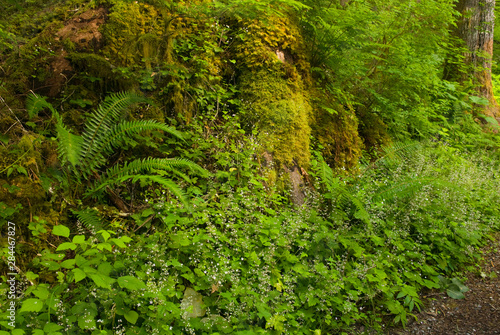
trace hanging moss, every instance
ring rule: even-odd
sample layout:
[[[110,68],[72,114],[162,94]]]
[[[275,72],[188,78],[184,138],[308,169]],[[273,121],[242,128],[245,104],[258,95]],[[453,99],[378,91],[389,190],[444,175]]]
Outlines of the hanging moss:
[[[161,54],[160,50],[163,42],[162,37],[164,29],[163,24],[163,20],[158,20],[160,14],[156,8],[146,4],[135,2],[127,2],[117,1],[112,7],[107,21],[102,30],[105,40],[105,46],[102,51],[108,58],[113,60],[115,66],[136,66],[140,67],[144,66],[150,69],[156,57]]]

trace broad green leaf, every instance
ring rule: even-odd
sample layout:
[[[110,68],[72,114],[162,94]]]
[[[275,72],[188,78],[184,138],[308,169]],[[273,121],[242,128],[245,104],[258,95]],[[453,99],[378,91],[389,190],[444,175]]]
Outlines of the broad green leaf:
[[[138,313],[132,310],[130,310],[124,314],[125,319],[129,322],[133,324],[135,324],[136,323],[139,316]]]
[[[451,281],[459,290],[459,291],[464,293],[469,291],[469,288],[463,284],[460,280],[456,278],[452,278]],[[451,289],[451,286],[450,287]]]
[[[44,329],[43,330],[48,333],[55,332],[63,328],[63,327],[57,324],[53,323],[47,323],[44,327]]]
[[[454,299],[461,299],[465,298],[464,294],[458,290],[448,289],[447,288],[447,292],[448,296]]]
[[[49,296],[50,293],[46,286],[45,285],[47,284],[41,284],[32,292],[36,297],[42,300],[46,300]]]
[[[100,264],[99,263],[97,271],[107,276],[109,276],[109,275],[113,269],[112,265],[108,262],[104,262]]]
[[[130,290],[135,290],[143,289],[147,288],[143,281],[135,277],[131,276],[124,276],[118,278],[118,283],[122,288],[126,288]]]
[[[72,242],[76,244],[80,244],[85,242],[85,236],[81,235],[77,235],[73,237],[73,241]]]
[[[107,241],[111,235],[108,231],[104,230],[100,230],[102,231],[97,232],[101,234],[105,242],[106,241]]]
[[[101,251],[105,249],[109,251],[112,251],[112,245],[110,243],[104,242],[105,243],[100,243],[97,245],[97,249]]]
[[[94,282],[97,286],[108,289],[111,289],[111,284],[115,281],[112,278],[101,273],[96,273],[94,274],[90,274],[88,275]]]
[[[75,274],[74,275],[75,283],[80,281],[86,278],[86,273],[80,269],[78,268],[76,268],[71,271]]]
[[[64,261],[60,264],[62,268],[68,269],[73,269],[75,265],[76,261],[75,259],[69,259]]]
[[[43,301],[39,299],[35,299],[31,298],[32,299],[27,299],[24,301],[20,310],[20,312],[38,312],[42,309],[43,305]]]
[[[57,251],[61,251],[69,249],[74,250],[76,249],[77,245],[73,243],[69,242],[65,242],[65,243],[60,244],[56,250]]]
[[[114,242],[118,247],[122,248],[126,248],[126,246],[122,239],[114,238],[113,237],[110,241]]]
[[[55,225],[52,231],[53,236],[54,235],[66,237],[69,237],[70,233],[70,229],[63,225]]]

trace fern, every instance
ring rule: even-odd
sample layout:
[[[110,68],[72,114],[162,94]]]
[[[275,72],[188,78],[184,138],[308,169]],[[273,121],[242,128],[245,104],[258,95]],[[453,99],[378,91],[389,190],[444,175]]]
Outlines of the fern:
[[[86,124],[85,129],[82,135],[83,141],[82,149],[80,153],[80,165],[84,167],[83,174],[103,164],[106,160],[103,154],[103,142],[107,141],[110,131],[121,124],[119,121],[123,118],[123,115],[127,108],[136,103],[144,102],[148,102],[149,100],[131,93],[118,93],[107,97],[103,103],[99,105],[97,109],[92,114]]]
[[[338,178],[335,178],[332,170],[324,160],[321,156],[320,159],[319,164],[318,164],[316,173],[317,175],[323,183],[324,185],[330,193],[334,193],[333,192],[338,186],[339,181]]]
[[[26,108],[28,112],[29,117],[31,118],[39,113],[41,110],[48,109],[53,113],[57,113],[55,109],[53,107],[49,102],[47,102],[45,97],[39,96],[34,93],[33,93],[28,96],[28,97],[26,101]]]
[[[181,134],[172,127],[166,125],[153,120],[143,120],[139,121],[123,122],[111,128],[105,136],[101,136],[95,143],[98,148],[92,149],[92,155],[88,154],[87,158],[83,157],[81,159],[81,164],[82,169],[79,171],[84,175],[92,174],[95,169],[104,164],[107,160],[106,156],[113,152],[114,148],[118,147],[121,142],[126,138],[139,133],[154,130],[161,130],[178,138],[182,139]]]
[[[88,229],[93,232],[99,231],[99,230],[103,229],[103,227],[101,219],[98,215],[98,212],[95,210],[90,208],[86,208],[82,210],[74,210],[72,211],[77,217],[80,222]]]
[[[353,189],[340,182],[339,178],[334,176],[332,170],[321,156],[317,169],[316,174],[320,177],[322,182],[328,191],[330,197],[339,209],[346,211],[348,206],[352,203],[356,209],[354,217],[368,224],[370,223],[370,216],[365,207],[362,201],[353,195],[354,194]]]
[[[99,181],[94,184],[86,194],[87,197],[107,187],[119,184],[126,180],[131,179],[131,176],[140,176],[140,173],[144,172],[151,173],[157,171],[168,171],[182,167],[186,168],[199,175],[205,177],[208,175],[207,171],[196,164],[186,159],[181,159],[177,158],[171,159],[148,158],[141,160],[140,159],[121,165],[116,165],[107,170]],[[162,181],[162,185],[167,186],[167,188],[169,184]],[[179,193],[175,190],[174,194]]]
[[[55,117],[57,121],[56,125],[58,144],[58,153],[60,160],[63,165],[68,161],[75,167],[79,162],[80,154],[83,143],[82,137],[77,135],[71,134],[62,121],[62,119],[57,112],[53,112]]]
[[[363,177],[366,172],[375,168],[383,168],[388,169],[392,166],[399,163],[407,158],[419,149],[421,148],[421,144],[418,142],[414,142],[410,143],[396,143],[382,148],[382,156],[377,159],[373,162],[364,164],[364,171],[361,173],[360,178]]]
[[[191,161],[184,159],[162,159],[152,158],[134,161],[120,165],[116,165],[101,173],[99,169],[107,162],[107,158],[123,141],[137,134],[154,130],[158,130],[182,140],[182,135],[175,128],[153,120],[127,121],[123,120],[127,109],[133,104],[143,102],[149,102],[149,100],[131,93],[117,93],[109,96],[92,114],[86,123],[82,136],[73,134],[67,129],[57,111],[42,97],[33,94],[28,97],[27,108],[29,113],[37,113],[47,107],[55,117],[58,142],[58,152],[61,163],[64,167],[69,162],[72,166],[70,172],[79,182],[81,178],[92,179],[90,190],[86,192],[84,196],[90,196],[103,190],[111,191],[109,188],[128,180],[136,181],[146,179],[165,186],[183,202],[186,203],[184,194],[175,182],[163,176],[170,174],[176,174],[187,179],[185,174],[176,169],[185,168],[202,176],[207,176],[207,171]]]
[[[414,196],[416,193],[426,186],[441,187],[452,189],[459,191],[461,190],[455,184],[436,178],[415,178],[407,179],[397,184],[383,187],[378,190],[377,191],[372,198],[373,200],[377,201],[382,200],[387,201],[391,201],[396,198],[400,198],[400,199]]]

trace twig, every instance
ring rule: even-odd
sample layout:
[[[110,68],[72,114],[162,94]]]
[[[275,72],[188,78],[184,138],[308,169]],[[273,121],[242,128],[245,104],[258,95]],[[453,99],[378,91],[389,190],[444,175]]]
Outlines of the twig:
[[[134,230],[134,233],[142,227],[147,223],[152,220],[155,216],[157,214],[153,214],[145,220],[139,227]]]
[[[0,96],[0,99],[3,103],[8,109],[12,114],[17,121],[20,125],[23,131],[26,132],[28,131],[24,128],[24,127],[21,122],[16,115],[12,110],[7,104],[2,96]]]

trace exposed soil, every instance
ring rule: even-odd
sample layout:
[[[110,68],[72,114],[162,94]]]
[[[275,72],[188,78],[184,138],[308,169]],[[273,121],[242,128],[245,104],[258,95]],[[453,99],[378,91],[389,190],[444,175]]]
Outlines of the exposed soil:
[[[475,334],[500,334],[500,234],[488,247],[483,249],[485,253],[481,269],[478,273],[470,273],[465,285],[471,290],[465,293],[465,299],[457,300],[449,298],[446,293],[434,292],[427,294],[426,305],[417,316],[418,320],[409,323],[405,330],[390,330],[387,334],[396,335],[404,335],[417,334],[424,335],[458,334],[462,335]]]
[[[95,51],[100,48],[102,41],[102,35],[98,28],[105,22],[107,14],[107,10],[103,8],[99,8],[94,10],[89,10],[73,18],[65,23],[63,28],[58,31],[57,34],[56,40],[68,39],[75,44],[76,49],[80,51]]]

